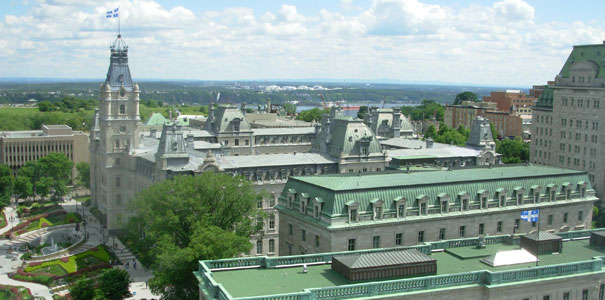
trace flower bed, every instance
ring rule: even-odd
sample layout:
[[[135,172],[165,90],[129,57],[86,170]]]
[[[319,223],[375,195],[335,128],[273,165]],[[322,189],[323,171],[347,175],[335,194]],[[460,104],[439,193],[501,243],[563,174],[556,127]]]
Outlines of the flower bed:
[[[8,238],[9,236],[13,237],[32,231],[42,228],[72,223],[80,222],[81,218],[79,214],[72,212],[68,213],[63,210],[54,211],[38,215],[27,219],[17,225],[12,229],[5,234]]]
[[[34,299],[34,297],[31,292],[28,288],[22,287],[4,285],[0,285],[0,299],[8,299],[6,300],[18,299],[27,300]]]
[[[43,262],[33,262],[28,264],[25,268],[21,268],[15,273],[9,275],[12,279],[40,283],[51,287],[55,281],[62,279],[75,276],[96,270],[106,268],[111,268],[108,262],[112,258],[103,246],[98,246],[87,251],[71,256]],[[65,272],[62,275],[61,269]]]
[[[68,273],[75,273],[77,270],[77,260],[81,260],[90,256],[95,258],[101,262],[99,263],[108,263],[111,258],[109,253],[102,247],[98,246],[87,251],[71,256],[53,260],[42,262],[33,262],[29,264],[25,267],[24,271],[29,273],[41,268],[57,265],[61,266]]]

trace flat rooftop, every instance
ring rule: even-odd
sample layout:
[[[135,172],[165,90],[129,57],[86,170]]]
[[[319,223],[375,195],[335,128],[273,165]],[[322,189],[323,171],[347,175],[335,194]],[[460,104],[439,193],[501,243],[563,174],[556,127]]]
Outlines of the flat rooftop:
[[[293,261],[298,257],[298,265],[273,268],[265,268],[261,267],[245,269],[231,269],[223,271],[216,270],[212,271],[211,275],[214,281],[219,284],[234,298],[302,292],[306,289],[328,288],[361,283],[349,281],[332,269],[330,264],[309,265],[307,274],[303,274],[300,258],[318,256],[313,254],[304,256],[267,258],[277,260],[278,264]],[[437,260],[437,276],[478,271],[487,271],[494,272],[516,270],[524,270],[536,268],[545,268],[549,266],[590,261],[596,262],[597,269],[602,270],[602,261],[594,257],[605,256],[605,250],[590,245],[588,239],[564,241],[562,253],[539,255],[539,267],[532,263],[520,264],[496,267],[492,267],[480,262],[480,259],[500,251],[520,249],[520,245],[498,243],[487,245],[486,248],[478,249],[473,246],[456,247],[457,245],[450,242],[436,242],[432,244],[439,244],[450,245],[444,250],[430,253],[431,257]],[[568,275],[547,271],[545,276],[539,276],[535,278]],[[380,282],[403,279],[395,277],[386,279],[377,279],[364,282]],[[326,259],[333,256],[329,253],[321,254]],[[534,279],[520,276],[518,281]],[[596,269],[591,269],[575,273],[592,272]],[[414,278],[422,278],[430,276],[419,276]],[[467,238],[465,245],[470,245]],[[341,252],[333,255],[338,255],[345,253]],[[585,231],[590,235],[589,230]]]

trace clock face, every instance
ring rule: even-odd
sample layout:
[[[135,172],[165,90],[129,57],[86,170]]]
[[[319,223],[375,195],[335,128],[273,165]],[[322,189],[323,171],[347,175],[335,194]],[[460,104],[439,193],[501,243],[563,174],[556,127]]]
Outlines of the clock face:
[[[119,132],[123,132],[122,133],[126,131],[126,126],[125,125],[121,125],[119,130],[121,131]]]

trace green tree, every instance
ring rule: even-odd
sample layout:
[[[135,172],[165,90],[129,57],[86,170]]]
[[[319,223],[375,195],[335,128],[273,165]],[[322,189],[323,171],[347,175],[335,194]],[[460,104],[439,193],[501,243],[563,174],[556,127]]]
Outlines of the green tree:
[[[285,110],[288,115],[292,115],[292,116],[296,114],[296,105],[289,103],[285,103],[283,106]]]
[[[76,180],[79,185],[84,187],[88,189],[90,188],[90,164],[87,162],[80,162],[76,164],[76,170],[78,171],[78,175],[76,179]]]
[[[39,159],[38,164],[40,171],[41,177],[50,178],[51,186],[54,191],[53,197],[62,197],[66,193],[68,181],[70,182],[72,173],[73,163],[64,153],[53,152]]]
[[[525,162],[529,160],[530,145],[522,140],[519,136],[514,139],[504,139],[498,143],[496,148],[496,152],[502,154],[502,163],[516,163]]]
[[[47,177],[41,177],[34,185],[36,193],[41,199],[43,201],[45,200],[46,196],[48,196],[50,193],[53,186],[53,181],[51,178]]]
[[[93,281],[86,278],[82,278],[78,280],[74,284],[69,287],[69,291],[71,296],[73,300],[90,300],[94,298],[95,294],[95,289]]]
[[[161,294],[163,299],[197,299],[197,281],[192,273],[198,268],[197,264],[199,260],[233,257],[240,253],[249,251],[252,246],[249,241],[249,235],[262,228],[262,222],[257,222],[265,216],[256,206],[261,197],[249,182],[240,177],[233,177],[227,174],[206,172],[199,176],[180,176],[152,185],[137,195],[133,201],[134,213],[126,227],[126,234],[143,264],[150,265],[154,276],[149,282],[151,290],[157,294]]]
[[[317,121],[315,122],[320,122],[323,114],[325,114],[329,113],[329,109],[328,109],[312,108],[314,109],[301,111],[296,118],[298,120],[302,120],[308,122]]]
[[[437,137],[437,132],[435,127],[432,123],[427,129],[427,130],[424,136],[426,138],[430,138],[428,137],[435,139],[436,135]]]
[[[12,172],[9,166],[5,164],[0,164],[0,211],[4,207],[10,204],[10,198],[12,194],[13,188],[13,181]]]
[[[498,140],[498,136],[497,131],[494,125],[492,124],[494,123],[490,123],[490,127],[492,135],[494,141],[497,142]]]
[[[54,109],[54,107],[52,103],[48,101],[42,101],[38,103],[38,110],[41,112],[46,112],[50,111]]]
[[[473,101],[477,102],[480,101],[475,93],[469,91],[465,91],[456,95],[455,102],[452,104],[457,105],[462,103],[462,101]]]
[[[14,193],[16,194],[18,198],[22,199],[26,199],[31,196],[33,195],[33,185],[31,182],[30,178],[23,176],[16,176],[14,180]]]
[[[369,113],[369,107],[367,106],[360,106],[359,110],[357,114],[357,118],[362,119],[363,119],[366,114]]]
[[[127,271],[122,269],[115,269],[111,268],[104,271],[98,279],[98,289],[103,298],[109,300],[120,300],[131,296],[129,289],[130,284],[132,281]]]

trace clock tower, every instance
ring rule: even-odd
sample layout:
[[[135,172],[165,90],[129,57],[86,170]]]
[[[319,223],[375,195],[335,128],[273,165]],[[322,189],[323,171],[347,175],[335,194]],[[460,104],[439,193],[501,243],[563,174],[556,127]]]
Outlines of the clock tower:
[[[99,107],[95,114],[91,136],[91,186],[92,201],[99,209],[103,216],[103,225],[110,230],[118,229],[128,217],[128,201],[133,198],[132,189],[127,188],[133,184],[133,176],[129,169],[128,162],[128,156],[132,149],[137,148],[139,143],[138,125],[140,121],[139,110],[139,86],[133,83],[128,64],[128,47],[119,34],[110,48],[110,65],[105,82],[101,85]]]

